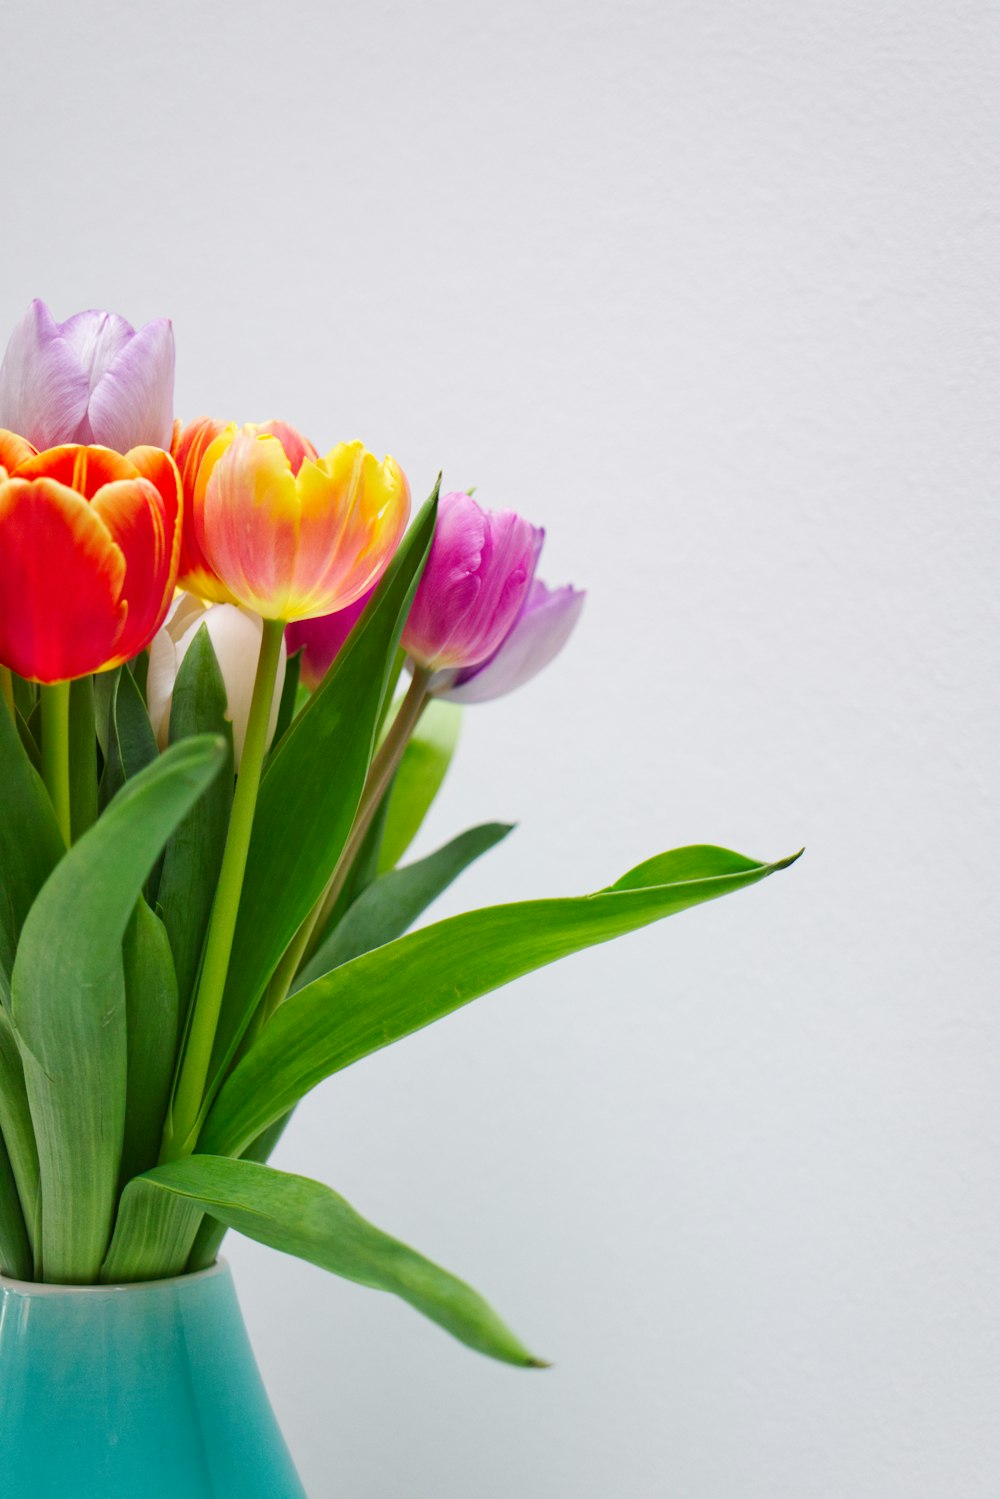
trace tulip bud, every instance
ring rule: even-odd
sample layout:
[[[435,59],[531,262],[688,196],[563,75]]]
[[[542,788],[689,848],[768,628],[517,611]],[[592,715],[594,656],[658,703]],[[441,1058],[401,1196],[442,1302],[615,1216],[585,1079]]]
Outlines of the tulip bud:
[[[79,312],[61,324],[56,322],[45,303],[36,298],[13,331],[0,370],[0,427],[14,431],[40,449],[68,443],[97,444],[123,452],[140,445],[169,448],[173,413],[174,345],[171,323],[166,319],[153,320],[137,330],[116,313],[97,310]]]
[[[526,601],[514,624],[494,654],[482,663],[459,673],[451,686],[437,695],[461,704],[485,702],[515,690],[547,666],[565,645],[576,624],[582,609],[585,593],[568,586],[553,591],[537,578],[533,581]]]
[[[203,625],[207,628],[227,695],[227,719],[232,723],[235,766],[239,768],[247,726],[263,630],[261,617],[230,604],[205,605],[191,594],[179,594],[163,626],[150,645],[147,684],[147,701],[151,723],[161,750],[168,744],[170,713],[175,682],[186,653]],[[268,745],[274,736],[286,666],[286,651],[283,643],[268,732]]]
[[[512,511],[490,512],[482,509],[467,493],[451,493],[441,497],[436,528],[428,558],[402,638],[404,648],[418,665],[434,674],[473,667],[493,655],[511,629],[527,597],[544,534]]]

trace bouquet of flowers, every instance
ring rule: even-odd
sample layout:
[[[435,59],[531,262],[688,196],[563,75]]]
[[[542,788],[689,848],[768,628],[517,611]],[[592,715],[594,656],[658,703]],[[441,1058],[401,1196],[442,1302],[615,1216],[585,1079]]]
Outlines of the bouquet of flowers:
[[[792,860],[768,864],[708,845],[655,855],[593,895],[511,902],[408,930],[461,871],[510,832],[486,822],[419,860],[402,862],[448,767],[461,708],[508,693],[545,666],[569,639],[584,598],[575,588],[550,589],[535,575],[544,533],[513,511],[488,512],[468,493],[433,493],[413,517],[403,470],[352,441],[320,453],[288,424],[173,423],[173,332],[164,319],[136,330],[115,314],[86,311],[61,324],[37,301],[13,332],[0,375],[0,1270],[18,1279],[86,1286],[170,1277],[211,1265],[229,1227],[363,1285],[393,1292],[472,1348],[519,1366],[539,1363],[473,1289],[367,1221],[333,1189],[266,1164],[299,1099],[340,1070],[539,966],[763,879]]]

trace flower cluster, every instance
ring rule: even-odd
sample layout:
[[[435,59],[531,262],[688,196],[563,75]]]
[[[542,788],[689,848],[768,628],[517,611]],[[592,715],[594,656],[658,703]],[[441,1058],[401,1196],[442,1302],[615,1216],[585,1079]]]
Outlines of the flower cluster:
[[[160,742],[165,744],[173,682],[194,636],[206,625],[222,671],[240,751],[264,619],[286,624],[288,652],[301,652],[302,681],[317,687],[369,601],[403,536],[411,510],[408,481],[393,457],[380,461],[357,442],[339,444],[321,456],[311,442],[284,421],[242,425],[203,417],[184,426],[172,421],[174,353],[171,325],[161,318],[137,330],[116,314],[89,310],[58,324],[44,303],[35,300],[10,339],[0,376],[0,662],[25,679],[49,685],[113,668],[150,647],[149,710]],[[487,512],[466,492],[443,495],[434,540],[403,636],[410,668],[431,695],[471,704],[500,696],[527,681],[561,649],[578,619],[584,595],[569,587],[551,590],[535,576],[544,533],[513,512]]]

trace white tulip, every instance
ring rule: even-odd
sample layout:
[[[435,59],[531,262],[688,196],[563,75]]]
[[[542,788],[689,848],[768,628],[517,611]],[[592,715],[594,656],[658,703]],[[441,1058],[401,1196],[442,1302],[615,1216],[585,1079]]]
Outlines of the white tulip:
[[[182,593],[175,599],[165,622],[150,644],[147,683],[147,703],[152,726],[161,750],[167,747],[171,705],[176,678],[186,654],[202,625],[206,625],[219,666],[227,697],[227,719],[232,723],[235,766],[239,767],[245,737],[264,623],[259,616],[232,604],[206,604],[190,594]],[[274,735],[286,666],[286,648],[283,640],[268,733],[268,745]]]

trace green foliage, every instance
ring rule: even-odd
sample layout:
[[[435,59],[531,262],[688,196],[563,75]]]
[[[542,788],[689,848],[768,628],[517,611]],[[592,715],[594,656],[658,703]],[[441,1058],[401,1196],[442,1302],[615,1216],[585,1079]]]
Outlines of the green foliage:
[[[368,607],[325,680],[293,724],[268,763],[260,788],[212,1068],[217,1075],[231,1058],[274,969],[324,889],[350,832],[367,774],[389,669],[429,547],[436,517],[436,490],[402,543]]]
[[[503,824],[486,824],[467,831],[424,859],[382,875],[360,894],[296,979],[295,988],[301,989],[316,978],[364,953],[400,937],[441,893],[474,861],[506,837],[512,826]]]
[[[427,706],[407,747],[389,795],[389,804],[379,863],[380,873],[393,869],[409,847],[439,791],[456,749],[463,711],[455,704],[432,699]]]
[[[425,928],[361,956],[309,984],[280,1007],[227,1080],[208,1117],[199,1147],[209,1154],[237,1154],[324,1078],[438,1019],[475,998],[559,958],[760,881],[792,861],[763,864],[726,850],[700,845],[666,853],[639,866],[610,888],[584,897],[509,904],[466,913]]]
[[[142,1279],[162,1273],[158,1259],[144,1259],[133,1251],[144,1243],[144,1235],[133,1230],[132,1217],[147,1220],[156,1196],[166,1194],[265,1244],[307,1260],[352,1282],[395,1294],[470,1347],[499,1360],[526,1368],[541,1365],[471,1287],[363,1219],[339,1194],[314,1181],[252,1162],[201,1155],[160,1167],[131,1183],[123,1194],[118,1231],[101,1279]],[[184,1268],[182,1260],[168,1268],[175,1273]]]
[[[232,729],[226,718],[227,695],[207,627],[202,624],[185,655],[174,686],[170,716],[170,742],[176,744],[201,733],[215,734],[225,745],[222,768],[177,827],[167,843],[155,900],[168,936],[173,955],[182,1022],[192,996],[220,868],[233,796]]]
[[[126,1107],[127,1032],[122,940],[145,879],[167,837],[219,770],[225,752],[218,740],[205,736],[175,747],[127,783],[91,830],[80,839],[55,868],[25,919],[12,976],[12,1008],[38,1150],[42,1205],[41,1265],[47,1280],[86,1283],[96,1279],[108,1241],[116,1199]]]
[[[125,1122],[120,1174],[122,1184],[154,1165],[158,1157],[162,1132],[171,1090],[179,1036],[179,997],[173,958],[165,926],[140,897],[126,929],[123,945],[127,1050]]]

